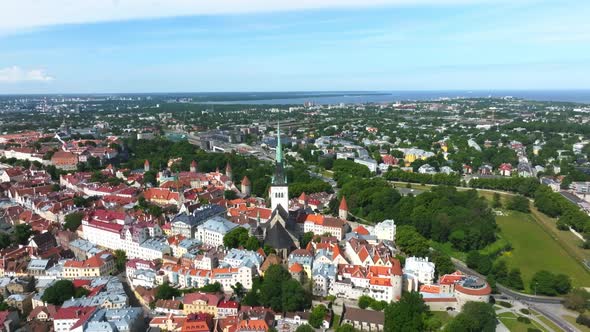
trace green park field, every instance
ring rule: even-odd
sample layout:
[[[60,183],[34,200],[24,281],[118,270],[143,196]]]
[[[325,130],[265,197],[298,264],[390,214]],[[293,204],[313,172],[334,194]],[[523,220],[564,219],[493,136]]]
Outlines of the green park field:
[[[529,282],[534,273],[543,269],[556,273],[563,273],[571,277],[574,286],[581,286],[586,287],[590,286],[590,273],[578,262],[571,257],[558,242],[547,233],[543,229],[531,215],[514,212],[510,212],[507,216],[498,216],[496,220],[500,230],[500,236],[512,244],[513,250],[504,254],[503,258],[507,261],[510,267],[516,267],[520,268],[527,290],[532,293],[535,290],[530,288]]]

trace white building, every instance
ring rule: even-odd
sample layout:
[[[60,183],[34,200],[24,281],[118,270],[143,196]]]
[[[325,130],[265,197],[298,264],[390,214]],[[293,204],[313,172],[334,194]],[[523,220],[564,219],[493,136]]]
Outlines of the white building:
[[[435,265],[433,262],[429,262],[428,258],[414,257],[413,256],[407,258],[405,262],[404,275],[411,285],[414,290],[417,291],[418,283],[428,285],[434,283],[435,271]]]
[[[200,240],[203,244],[213,246],[215,247],[223,245],[223,237],[230,231],[239,226],[222,217],[216,216],[204,222],[204,224],[197,226],[197,231],[195,235],[196,239]]]
[[[148,228],[137,225],[131,226],[126,226],[117,224],[83,220],[82,224],[83,234],[84,238],[93,244],[113,250],[124,250],[129,258],[139,258],[151,260],[158,259],[162,259],[164,254],[171,254],[170,248],[164,238],[150,238]]]
[[[394,220],[390,219],[388,219],[376,224],[373,230],[375,236],[380,240],[396,241],[395,240],[396,230],[396,226]]]
[[[368,167],[370,171],[374,173],[377,172],[378,164],[374,159],[368,158],[356,158],[355,157],[354,162],[365,166]]]

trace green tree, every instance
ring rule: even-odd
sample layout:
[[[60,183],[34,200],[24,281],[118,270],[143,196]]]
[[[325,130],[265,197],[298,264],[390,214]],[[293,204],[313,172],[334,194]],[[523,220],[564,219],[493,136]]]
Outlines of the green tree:
[[[0,235],[0,249],[3,249],[8,247],[12,244],[12,240],[10,236],[6,233],[1,232]]]
[[[245,288],[243,286],[240,282],[235,283],[237,284],[231,286],[233,293],[238,299],[238,300],[242,298],[246,292]]]
[[[320,304],[320,305],[314,307],[311,312],[310,314],[309,321],[309,325],[310,325],[315,328],[319,328],[321,327],[325,317],[328,312],[328,310],[325,306]]]
[[[64,221],[64,228],[74,232],[78,229],[84,216],[84,213],[80,212],[74,212],[65,216]]]
[[[263,305],[271,308],[276,311],[292,311],[301,310],[309,305],[311,301],[309,297],[299,282],[293,279],[287,270],[281,265],[271,265],[265,273],[263,280],[260,286],[258,297],[258,301]]]
[[[563,303],[566,308],[577,311],[582,313],[589,307],[590,301],[590,293],[585,290],[586,289],[580,288],[574,288],[571,292],[564,296],[564,301]]]
[[[507,207],[508,209],[526,213],[530,212],[529,201],[527,198],[521,195],[515,195],[510,197],[507,203]]]
[[[216,283],[208,284],[199,288],[199,291],[203,292],[212,293],[216,293],[221,291],[221,284],[218,282],[214,282]]]
[[[403,293],[399,302],[391,303],[385,310],[384,332],[424,331],[425,327],[424,320],[429,311],[428,307],[424,302],[419,292],[409,292]]]
[[[125,270],[126,266],[127,260],[126,252],[122,250],[116,250],[114,251],[115,263],[116,269],[121,272]]]
[[[357,303],[359,307],[359,308],[364,309],[368,308],[373,302],[375,300],[371,297],[366,295],[361,295],[363,296],[360,296]]]
[[[545,270],[541,270],[534,274],[531,280],[531,288],[536,294],[540,294],[552,296],[560,294],[565,294],[569,292],[571,288],[571,281],[569,276],[562,274],[556,275],[550,272]]]
[[[155,297],[157,300],[161,299],[168,300],[181,295],[181,292],[177,289],[169,285],[169,283],[165,282],[165,283],[161,285],[156,288],[156,293]]]
[[[442,326],[442,322],[437,317],[433,316],[426,318],[424,325],[426,331],[432,331],[430,332],[438,331],[440,330]]]
[[[45,302],[56,305],[62,305],[65,301],[70,299],[76,295],[76,290],[73,284],[70,280],[58,280],[49,287],[45,289],[41,299]]]
[[[502,208],[502,206],[501,197],[499,193],[495,192],[493,195],[493,200],[492,207],[496,209]]]
[[[514,268],[510,270],[510,271],[507,278],[507,286],[517,290],[522,290],[524,289],[524,285],[521,274],[520,270],[518,268]]]
[[[236,192],[232,190],[225,190],[224,193],[224,198],[228,200],[233,200],[237,198],[238,197]]]
[[[311,326],[307,324],[304,324],[297,327],[296,332],[315,332],[315,330]]]
[[[223,239],[224,246],[227,248],[237,248],[245,245],[247,240],[248,240],[249,236],[248,230],[242,227],[238,227],[233,229],[226,234]]]
[[[259,249],[260,247],[260,243],[258,239],[256,237],[252,236],[250,237],[249,237],[244,246],[245,249],[255,251]]]
[[[301,248],[306,248],[309,242],[313,239],[314,233],[312,232],[305,232],[302,237],[300,242],[301,244]]]
[[[439,251],[431,251],[429,256],[431,261],[435,264],[435,268],[437,276],[441,276],[442,275],[451,273],[455,271],[456,269],[449,255]]]
[[[282,286],[282,307],[283,311],[291,312],[292,311],[302,310],[310,305],[311,303],[310,299],[305,291],[299,282],[293,279],[291,279],[284,282]]]
[[[16,242],[20,244],[25,245],[28,243],[29,239],[32,234],[32,229],[30,224],[19,224],[15,226],[14,231],[14,235]]]
[[[475,331],[488,332],[494,332],[496,329],[496,314],[494,309],[491,304],[480,302],[467,302],[463,307],[462,312],[459,314],[445,326],[445,331],[450,332],[471,332]]]
[[[405,253],[412,256],[426,256],[429,251],[429,245],[427,240],[416,231],[414,227],[405,225],[401,226],[397,229],[395,237],[397,246]]]

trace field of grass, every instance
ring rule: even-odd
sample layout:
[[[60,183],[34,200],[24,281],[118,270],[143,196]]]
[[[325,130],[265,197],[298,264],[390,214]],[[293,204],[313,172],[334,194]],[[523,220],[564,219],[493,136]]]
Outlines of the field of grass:
[[[505,216],[497,216],[496,220],[500,230],[498,240],[480,251],[485,254],[508,243],[514,248],[511,252],[505,253],[503,259],[507,260],[509,266],[519,267],[528,292],[535,293],[527,287],[533,274],[541,269],[545,269],[567,274],[571,277],[574,286],[590,287],[590,271],[583,266],[583,261],[590,261],[590,250],[585,250],[580,247],[581,240],[569,231],[559,231],[556,226],[556,220],[538,211],[531,202],[531,212],[527,214],[508,211],[504,211]],[[465,261],[467,254],[456,250],[448,243],[442,244],[431,241],[432,247],[460,260]],[[484,198],[491,204],[493,200],[494,192],[478,190],[479,195]],[[500,193],[501,201],[504,205],[512,194],[508,193]],[[432,186],[422,186],[418,184],[411,184],[415,188],[419,188],[423,190],[429,190]],[[398,186],[404,186],[400,182]]]
[[[517,320],[517,315],[511,312],[505,312],[498,315],[498,319],[512,332],[527,332],[529,328],[536,328],[542,331],[547,331],[541,325],[536,322],[532,320],[529,324],[524,323]]]
[[[582,242],[579,238],[569,231],[562,231],[557,229],[556,224],[556,219],[550,217],[538,211],[536,208],[532,207],[531,214],[548,233],[550,233],[553,238],[561,244],[568,253],[580,262],[586,260],[590,260],[590,251],[582,249],[580,246]]]
[[[512,212],[508,215],[504,216],[498,216],[496,220],[501,231],[500,236],[510,242],[513,248],[512,252],[505,253],[502,258],[506,260],[510,267],[519,267],[521,271],[523,279],[529,292],[532,292],[529,286],[529,282],[534,273],[543,269],[564,273],[570,276],[574,286],[590,286],[590,273],[580,264],[569,255],[534,219],[531,215],[516,212]]]
[[[565,315],[561,316],[567,321],[577,328],[579,330],[583,332],[590,332],[590,328],[587,327],[583,325],[576,323],[576,317]]]
[[[533,315],[554,331],[557,332],[562,330],[550,320],[544,316],[538,313],[533,311]]]

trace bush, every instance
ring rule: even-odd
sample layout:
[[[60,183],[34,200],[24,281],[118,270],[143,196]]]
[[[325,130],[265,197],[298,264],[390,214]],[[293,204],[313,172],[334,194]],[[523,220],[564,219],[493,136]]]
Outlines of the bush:
[[[512,308],[512,304],[508,303],[510,302],[502,301],[498,301],[495,303],[503,307],[508,308]]]
[[[527,332],[542,332],[542,331],[536,328],[529,328],[528,327]]]
[[[520,309],[520,312],[526,315],[529,315],[530,313],[531,312],[527,309],[525,308],[521,308],[523,309]]]
[[[527,317],[519,316],[517,319],[517,321],[525,324],[530,324],[531,322],[531,320]]]
[[[585,289],[581,288],[574,289],[564,297],[563,305],[568,309],[577,311],[582,313],[588,308],[588,304],[590,300],[590,294]]]
[[[569,292],[571,288],[571,281],[568,275],[561,274],[557,274],[557,275],[545,270],[541,270],[534,274],[531,281],[531,284],[535,293],[545,295],[554,296],[560,294],[565,294]]]
[[[530,212],[529,203],[528,199],[525,197],[521,195],[514,195],[516,196],[511,196],[509,199],[506,207],[511,210],[513,210],[521,212],[526,213]]]
[[[358,304],[357,302],[359,308],[364,309],[368,308],[374,301],[374,299],[366,295],[362,295],[358,300]]]
[[[581,314],[577,317],[576,322],[576,323],[589,327],[590,327],[590,317],[586,315],[582,314]]]

